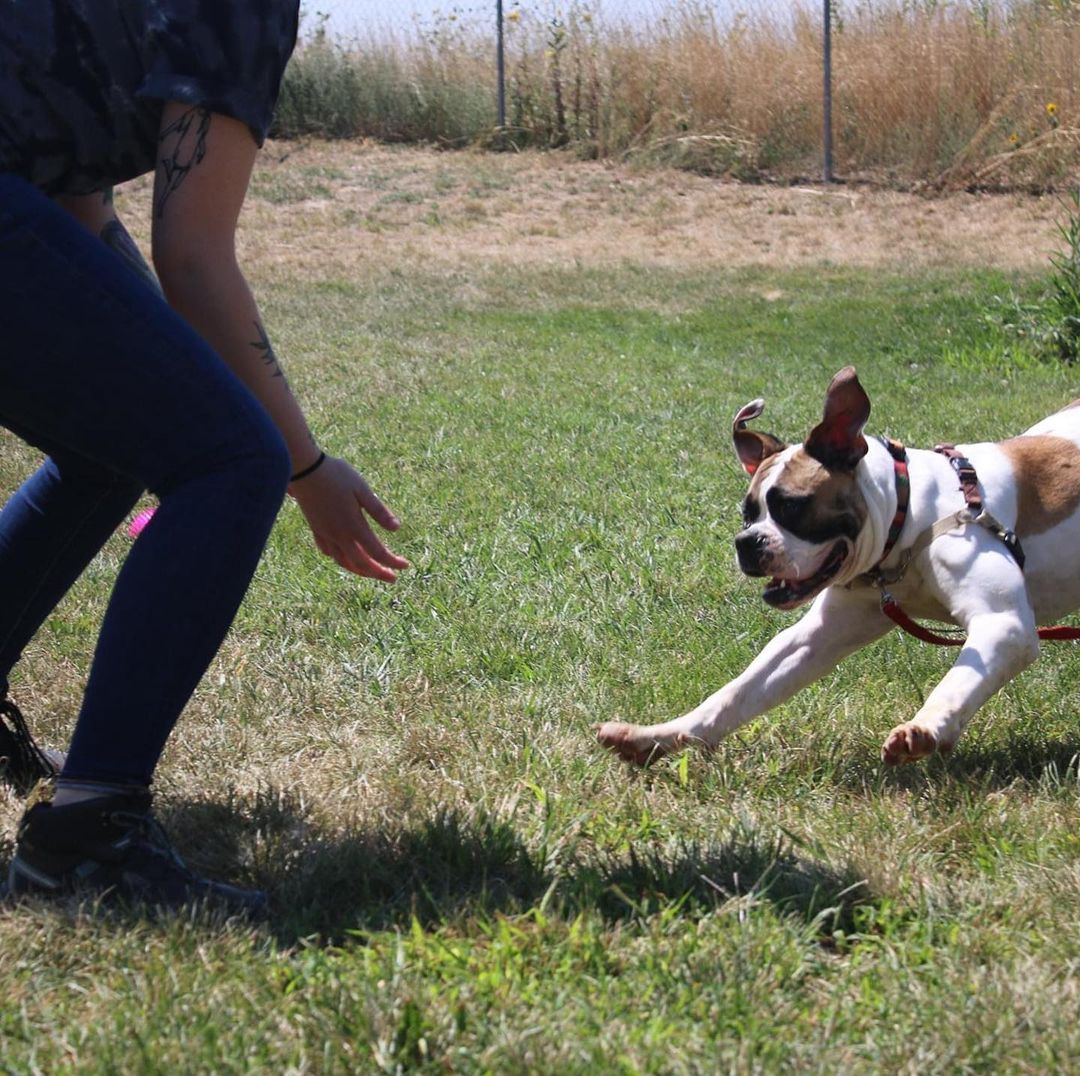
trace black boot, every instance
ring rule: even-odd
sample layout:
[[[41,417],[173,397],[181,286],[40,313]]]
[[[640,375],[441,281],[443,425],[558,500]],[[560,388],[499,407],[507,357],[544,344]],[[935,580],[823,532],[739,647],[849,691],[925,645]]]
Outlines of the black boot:
[[[49,802],[37,802],[26,811],[19,825],[15,855],[9,868],[8,891],[11,895],[52,895],[83,894],[172,909],[195,903],[205,903],[237,914],[262,915],[267,909],[267,897],[262,891],[243,889],[197,877],[183,862],[150,810],[152,799],[149,790],[135,789],[55,807]]]
[[[9,698],[0,698],[0,779],[10,784],[19,795],[27,795],[38,780],[54,778],[63,764],[64,757],[62,753],[40,748],[34,740],[18,707]]]

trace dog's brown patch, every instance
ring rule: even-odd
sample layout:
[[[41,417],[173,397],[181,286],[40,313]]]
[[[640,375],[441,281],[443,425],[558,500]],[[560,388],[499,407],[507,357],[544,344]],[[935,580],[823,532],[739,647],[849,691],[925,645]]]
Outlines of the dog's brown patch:
[[[760,501],[760,490],[767,477],[779,463],[779,454],[775,454],[766,457],[753,474],[748,489],[747,500]]]
[[[1021,537],[1043,533],[1062,521],[1080,508],[1080,449],[1068,439],[1051,435],[1034,435],[1013,438],[1002,443],[1001,447],[1013,469],[1017,481],[1018,503],[1017,532]]]
[[[1068,410],[1080,406],[1080,399],[1077,399],[1068,404],[1060,410]]]
[[[810,507],[803,522],[807,533],[829,535],[842,533],[854,523],[854,530],[861,530],[866,518],[866,506],[857,489],[854,473],[850,471],[829,469],[800,448],[788,460],[776,483],[784,490],[811,497]],[[848,525],[840,526],[842,520]]]

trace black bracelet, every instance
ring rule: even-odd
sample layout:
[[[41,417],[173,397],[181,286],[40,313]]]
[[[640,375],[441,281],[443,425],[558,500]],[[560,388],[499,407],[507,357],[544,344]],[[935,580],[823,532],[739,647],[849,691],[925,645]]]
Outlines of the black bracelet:
[[[290,477],[290,483],[300,480],[310,475],[318,469],[327,458],[325,452],[321,451],[319,457],[313,464]]]

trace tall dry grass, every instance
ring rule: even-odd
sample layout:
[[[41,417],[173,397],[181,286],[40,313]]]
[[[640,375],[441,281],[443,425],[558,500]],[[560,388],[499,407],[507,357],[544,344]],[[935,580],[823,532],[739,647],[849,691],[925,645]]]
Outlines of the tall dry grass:
[[[764,0],[740,12],[696,0],[671,0],[643,23],[608,17],[595,5],[579,0],[557,9],[548,3],[506,5],[506,125],[497,127],[494,28],[474,15],[441,14],[407,34],[335,40],[319,25],[306,35],[286,78],[278,115],[279,135],[308,134],[454,144],[569,146],[590,157],[632,156],[740,178],[786,178],[819,172],[823,140],[822,16],[817,3],[771,4]],[[1076,176],[1080,162],[1080,4],[1075,0],[864,0],[839,3],[833,9],[833,155],[837,175],[914,182],[1052,186]]]

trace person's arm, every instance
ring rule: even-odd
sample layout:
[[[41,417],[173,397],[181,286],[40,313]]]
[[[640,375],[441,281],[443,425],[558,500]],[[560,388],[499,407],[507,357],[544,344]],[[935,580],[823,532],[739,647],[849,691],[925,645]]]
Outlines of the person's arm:
[[[86,195],[63,195],[57,198],[59,204],[93,234],[97,236],[127,264],[131,269],[157,292],[161,291],[158,281],[139,248],[120,220],[115,210],[112,188]]]
[[[152,250],[154,265],[168,301],[208,342],[263,405],[283,435],[292,459],[292,473],[297,476],[288,489],[303,511],[320,550],[356,574],[390,581],[409,563],[386,548],[369,525],[368,515],[386,530],[397,530],[400,522],[345,460],[328,456],[312,470],[322,453],[286,380],[236,256],[235,232],[258,148],[246,124],[199,107],[170,102],[164,105],[153,201]]]

